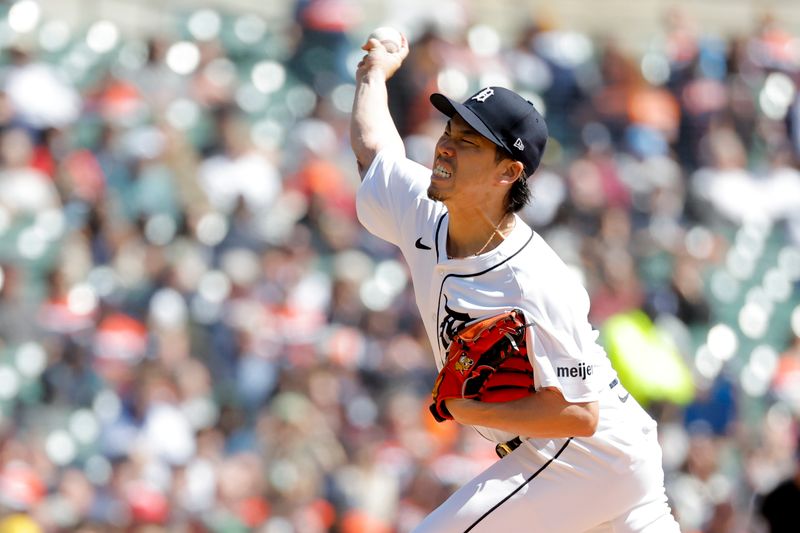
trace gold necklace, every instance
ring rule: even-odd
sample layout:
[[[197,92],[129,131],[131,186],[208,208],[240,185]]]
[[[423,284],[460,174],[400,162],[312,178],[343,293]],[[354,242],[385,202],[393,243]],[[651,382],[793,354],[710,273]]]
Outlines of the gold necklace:
[[[493,224],[493,230],[488,239],[482,247],[476,252],[472,254],[463,257],[472,257],[477,256],[484,252],[493,240],[497,234],[503,241],[505,237],[499,228],[508,217],[509,213],[505,213],[502,217],[497,224]],[[453,259],[454,257],[448,254],[448,258]]]

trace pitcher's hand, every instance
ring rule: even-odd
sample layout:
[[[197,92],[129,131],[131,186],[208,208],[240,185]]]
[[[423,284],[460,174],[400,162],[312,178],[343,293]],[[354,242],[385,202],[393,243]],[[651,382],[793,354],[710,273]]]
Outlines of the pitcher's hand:
[[[389,52],[379,40],[373,38],[368,40],[361,48],[367,52],[358,65],[356,76],[358,82],[369,72],[377,71],[382,72],[385,80],[391,78],[400,67],[407,56],[409,52],[409,45],[405,35],[402,35],[401,47],[395,52]]]

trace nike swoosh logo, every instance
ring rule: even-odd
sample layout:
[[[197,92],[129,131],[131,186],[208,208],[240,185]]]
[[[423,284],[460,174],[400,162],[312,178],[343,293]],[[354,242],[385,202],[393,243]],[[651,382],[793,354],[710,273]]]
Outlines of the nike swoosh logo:
[[[426,245],[421,242],[421,238],[418,238],[415,243],[415,247],[422,250],[431,250],[431,247]]]

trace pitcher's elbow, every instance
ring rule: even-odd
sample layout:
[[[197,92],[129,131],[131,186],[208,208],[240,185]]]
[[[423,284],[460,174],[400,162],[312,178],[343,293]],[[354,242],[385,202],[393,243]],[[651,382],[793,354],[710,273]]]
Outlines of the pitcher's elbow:
[[[594,435],[597,429],[599,422],[599,406],[597,402],[592,402],[582,406],[581,411],[577,418],[577,427],[575,436],[584,437],[590,437]]]

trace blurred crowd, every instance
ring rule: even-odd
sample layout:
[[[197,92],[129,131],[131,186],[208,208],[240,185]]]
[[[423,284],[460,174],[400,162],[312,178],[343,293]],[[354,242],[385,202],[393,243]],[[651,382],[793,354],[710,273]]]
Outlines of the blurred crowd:
[[[3,5],[0,33],[0,533],[137,531],[142,532],[387,533],[408,531],[458,486],[496,459],[493,444],[452,423],[437,425],[426,411],[435,371],[404,266],[396,249],[368,234],[355,219],[356,168],[347,137],[355,68],[366,33],[359,4],[342,0],[297,0],[290,18],[269,20],[253,14],[199,9],[177,13],[174,31],[130,36],[109,20],[78,28],[46,16],[34,0]],[[767,14],[746,34],[725,38],[708,33],[683,12],[669,11],[642,55],[622,48],[612,34],[590,36],[536,14],[513,36],[472,19],[462,4],[450,0],[439,10],[406,11],[396,22],[412,42],[410,55],[389,86],[391,108],[410,157],[428,165],[444,122],[426,100],[435,89],[461,99],[485,84],[514,87],[544,111],[552,134],[542,167],[532,179],[534,203],[522,213],[582,279],[592,299],[591,322],[613,341],[610,319],[635,315],[659,354],[667,347],[690,380],[690,393],[679,398],[644,388],[638,398],[660,422],[668,494],[684,533],[797,531],[800,443],[800,39]],[[778,486],[784,496],[767,499]]]

